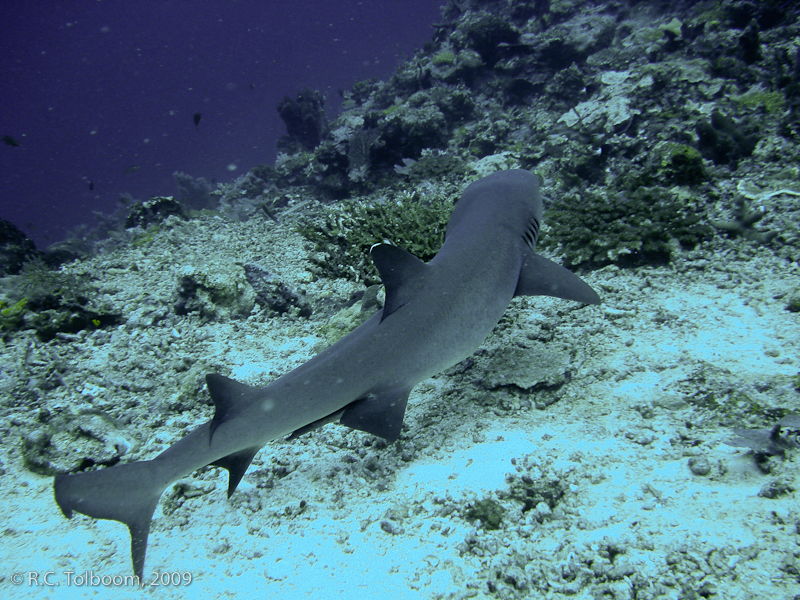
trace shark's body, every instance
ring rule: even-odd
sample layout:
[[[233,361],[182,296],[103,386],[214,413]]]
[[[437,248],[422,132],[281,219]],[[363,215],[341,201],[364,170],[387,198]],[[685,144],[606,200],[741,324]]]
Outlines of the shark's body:
[[[67,518],[75,511],[97,518],[118,520],[130,526],[134,572],[142,576],[150,520],[160,497],[169,484],[209,464],[228,468],[230,497],[257,451],[269,441],[289,434],[298,435],[338,418],[342,424],[394,441],[399,436],[409,391],[418,383],[470,356],[496,326],[514,295],[547,295],[594,304],[600,299],[588,285],[567,270],[533,253],[543,212],[536,175],[515,169],[492,174],[467,187],[447,226],[445,243],[429,264],[388,243],[373,247],[371,254],[387,290],[384,308],[348,335],[307,362],[263,388],[250,387],[218,375],[208,375],[206,379],[216,410],[213,418],[150,461],[131,463],[86,473],[55,477],[55,499]]]

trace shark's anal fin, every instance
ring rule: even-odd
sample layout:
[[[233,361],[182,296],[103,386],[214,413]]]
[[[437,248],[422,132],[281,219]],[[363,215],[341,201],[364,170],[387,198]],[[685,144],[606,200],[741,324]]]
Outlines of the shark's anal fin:
[[[128,526],[131,537],[131,551],[134,573],[142,580],[149,530],[153,512],[165,488],[160,484],[159,465],[154,461],[142,461],[90,472],[56,476],[54,484],[55,499],[63,514],[69,519],[75,511],[94,518],[116,520]]]
[[[210,436],[213,436],[214,431],[224,422],[235,416],[239,411],[251,402],[258,389],[217,374],[206,374],[206,382],[210,395],[215,407],[215,412],[210,424]]]
[[[259,446],[254,448],[248,448],[226,456],[215,461],[211,465],[225,468],[229,474],[229,482],[227,494],[228,498],[232,496],[252,461],[255,455],[260,450]]]
[[[402,426],[410,389],[403,386],[403,388],[392,388],[371,393],[347,406],[344,410],[340,420],[343,425],[381,437],[392,443],[399,437]]]
[[[586,283],[576,275],[560,265],[532,252],[527,257],[521,270],[516,290],[514,296],[531,295],[543,295],[590,304],[600,304],[601,300],[598,294]]]
[[[382,315],[383,320],[402,306],[417,293],[419,287],[423,280],[423,276],[427,266],[424,262],[412,254],[395,246],[385,243],[373,245],[370,251],[371,257],[378,271],[386,290],[386,300]]]

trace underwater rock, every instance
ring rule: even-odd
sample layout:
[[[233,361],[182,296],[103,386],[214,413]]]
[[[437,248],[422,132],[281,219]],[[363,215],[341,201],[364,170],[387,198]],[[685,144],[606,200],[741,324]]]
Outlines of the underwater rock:
[[[37,473],[47,475],[72,472],[84,469],[92,465],[113,465],[132,448],[133,444],[117,426],[113,419],[98,409],[87,409],[76,414],[64,414],[54,415],[44,412],[38,417],[41,422],[31,424],[28,429],[22,433],[21,450],[27,469]]]
[[[319,346],[318,350],[331,345],[352,331],[363,323],[382,307],[383,303],[378,296],[382,286],[378,285],[371,285],[361,295],[361,302],[356,302],[333,315],[319,331],[323,341]]]
[[[696,185],[705,181],[708,177],[703,164],[702,157],[699,151],[690,146],[667,141],[658,143],[653,150],[651,163],[654,169],[666,182],[678,185]]]
[[[256,294],[256,301],[262,306],[267,308],[272,312],[278,315],[288,312],[294,308],[298,310],[299,316],[308,317],[312,315],[312,308],[302,295],[292,290],[275,275],[255,264],[245,264],[244,269],[245,276]]]
[[[45,249],[43,258],[45,262],[49,267],[54,268],[64,264],[89,257],[92,253],[91,245],[87,241],[77,238],[73,238],[53,243]]]
[[[249,315],[255,304],[256,294],[247,279],[243,268],[238,265],[219,265],[212,263],[200,267],[188,265],[179,270],[174,307],[177,315],[197,313],[202,317],[211,320],[225,320]]]
[[[375,160],[386,165],[395,165],[407,157],[414,158],[419,157],[423,149],[445,147],[448,136],[448,119],[431,96],[425,92],[418,92],[411,97],[406,104],[401,105],[390,113],[381,124],[383,146],[374,152]]]
[[[53,308],[36,308],[33,303],[29,304],[30,310],[24,316],[25,327],[34,329],[39,339],[43,341],[48,341],[60,336],[70,336],[80,332],[114,326],[121,322],[121,314],[72,302],[64,302]]]
[[[696,129],[699,139],[699,148],[702,154],[707,158],[718,164],[736,164],[740,158],[751,156],[759,140],[754,136],[746,132],[742,126],[729,117],[718,110],[713,110],[710,121],[701,121],[697,124]]]
[[[541,33],[527,33],[520,36],[517,46],[521,49],[526,47],[532,54],[532,63],[558,71],[569,67],[573,64],[582,65],[589,56],[610,46],[615,36],[617,25],[615,20],[611,15],[593,14],[577,14],[566,22],[549,28]]]
[[[468,41],[470,48],[478,53],[483,61],[490,67],[496,63],[501,53],[501,44],[514,44],[520,36],[518,30],[501,17],[494,15],[484,15],[476,21],[466,26],[464,33]]]
[[[156,196],[147,201],[136,204],[131,209],[125,221],[125,228],[141,227],[145,229],[152,224],[162,222],[172,214],[182,219],[185,219],[183,208],[179,202],[170,196]]]
[[[34,243],[25,236],[15,225],[8,221],[0,219],[0,277],[19,273],[24,263],[38,256],[38,252],[35,247]]]
[[[570,381],[570,359],[568,354],[551,348],[544,344],[536,344],[535,349],[518,347],[503,347],[492,354],[486,366],[487,371],[480,383],[487,389],[496,389],[502,387],[514,386],[529,391],[547,388],[558,388]]]
[[[495,530],[500,529],[503,521],[505,510],[499,502],[489,498],[477,501],[467,510],[466,517],[468,521],[480,521],[482,527],[488,530]]]
[[[788,482],[779,480],[775,480],[764,485],[759,491],[758,496],[769,499],[775,499],[785,495],[791,494],[794,490]]]
[[[178,189],[178,197],[181,205],[195,210],[199,210],[213,207],[218,199],[212,194],[213,188],[209,182],[203,177],[195,178],[190,175],[177,171],[173,173],[173,178]]]
[[[318,146],[326,129],[326,119],[324,109],[324,100],[319,92],[305,89],[294,100],[286,96],[277,106],[278,113],[286,125],[287,135],[282,137],[278,143],[279,150],[292,154],[302,150],[311,151]]]

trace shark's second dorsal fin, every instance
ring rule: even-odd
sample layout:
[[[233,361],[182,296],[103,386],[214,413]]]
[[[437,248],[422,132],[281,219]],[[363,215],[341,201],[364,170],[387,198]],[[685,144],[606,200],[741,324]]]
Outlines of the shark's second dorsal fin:
[[[206,374],[206,383],[215,406],[215,412],[209,427],[211,438],[219,425],[232,418],[244,407],[252,401],[258,389],[217,374]],[[223,457],[209,464],[224,468],[229,472],[228,498],[232,495],[260,447],[247,448]]]
[[[516,290],[514,296],[531,295],[542,295],[581,302],[587,304],[600,304],[600,297],[591,287],[576,275],[562,266],[531,252],[527,257],[521,270]]]
[[[212,437],[217,427],[234,416],[244,407],[249,405],[258,389],[217,374],[206,374],[206,382],[210,395],[215,407],[215,412],[210,424],[210,432]]]
[[[381,243],[373,246],[370,251],[372,259],[379,273],[386,290],[386,299],[382,316],[383,320],[406,303],[409,298],[413,297],[418,288],[422,284],[423,276],[428,267],[424,262],[412,254],[388,243]]]

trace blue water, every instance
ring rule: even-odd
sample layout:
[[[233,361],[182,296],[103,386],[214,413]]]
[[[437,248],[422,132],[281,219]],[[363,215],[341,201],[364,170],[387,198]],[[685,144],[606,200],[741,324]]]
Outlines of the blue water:
[[[275,106],[286,95],[293,97],[307,87],[325,93],[328,116],[337,114],[341,101],[338,91],[368,77],[389,78],[399,63],[432,37],[431,24],[439,21],[441,0],[295,0],[189,1],[139,0],[135,2],[83,0],[53,1],[3,0],[0,45],[0,135],[11,135],[21,146],[0,145],[0,217],[16,224],[41,248],[64,237],[68,229],[91,220],[93,211],[113,212],[122,193],[138,199],[174,193],[173,171],[224,183],[258,164],[275,162],[277,139],[286,132]],[[194,113],[202,114],[197,128],[192,121]]]

